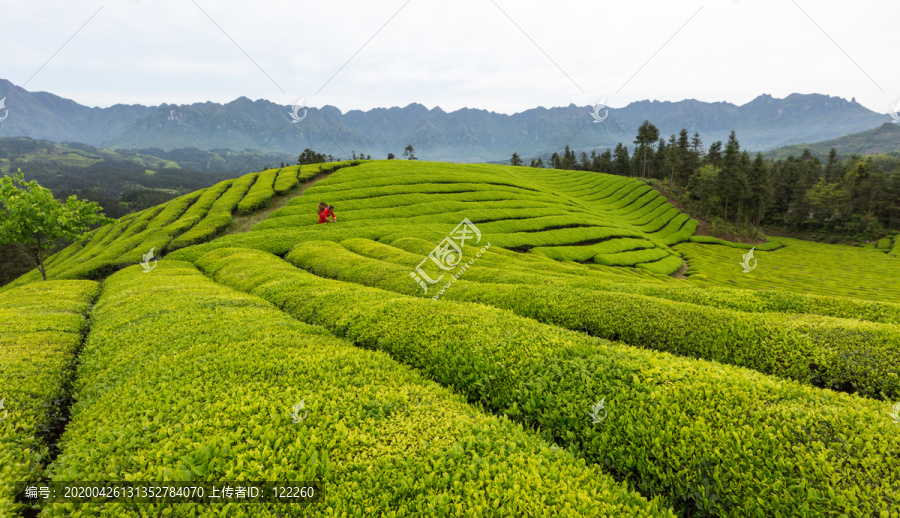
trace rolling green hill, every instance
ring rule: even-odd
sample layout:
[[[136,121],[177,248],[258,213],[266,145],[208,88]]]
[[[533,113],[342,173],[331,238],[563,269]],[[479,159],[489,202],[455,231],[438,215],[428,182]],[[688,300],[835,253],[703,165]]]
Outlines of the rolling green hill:
[[[879,127],[819,142],[811,142],[807,144],[795,144],[781,147],[764,153],[767,159],[784,159],[791,155],[800,156],[805,150],[809,150],[812,155],[824,159],[828,154],[830,149],[834,148],[839,156],[857,155],[861,156],[882,154],[891,156],[896,160],[900,154],[900,125],[892,122],[886,122]]]
[[[60,453],[11,458],[12,480],[314,481],[328,488],[320,501],[303,508],[311,516],[431,515],[692,516],[889,516],[900,500],[900,418],[889,415],[900,396],[900,262],[894,237],[869,249],[779,239],[755,247],[749,273],[740,264],[751,247],[695,235],[697,224],[640,180],[588,172],[408,161],[358,161],[262,171],[217,184],[107,225],[50,259],[46,284],[32,272],[0,290],[0,346],[6,353],[0,370],[10,419],[0,422],[0,441],[38,451],[58,442]],[[106,515],[168,514],[212,516],[227,512],[220,504],[129,507],[107,503],[92,509]],[[55,417],[39,404],[60,392],[75,402],[62,436],[29,431]],[[26,373],[23,354],[33,347],[54,358],[46,372],[58,388],[35,390],[44,381]],[[234,516],[277,516],[278,504],[233,505]],[[318,225],[316,205],[334,204],[337,223]],[[0,512],[14,509],[11,486],[0,486]],[[76,504],[55,503],[42,516],[72,515]],[[68,314],[57,324],[31,315]],[[247,233],[235,222],[260,221]]]

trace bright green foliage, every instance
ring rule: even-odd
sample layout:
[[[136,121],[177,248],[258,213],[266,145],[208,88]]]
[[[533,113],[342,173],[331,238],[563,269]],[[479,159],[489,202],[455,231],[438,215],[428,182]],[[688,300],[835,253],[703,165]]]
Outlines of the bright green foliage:
[[[381,350],[492,409],[539,429],[547,438],[560,441],[603,468],[619,474],[644,495],[663,495],[682,515],[755,516],[870,516],[888,512],[900,497],[900,435],[888,416],[887,403],[811,387],[712,362],[689,359],[617,344],[546,325],[498,309],[470,303],[424,300],[318,277],[294,268],[276,257],[252,250],[220,249],[201,258],[197,264],[206,273],[222,283],[261,296],[301,320],[322,325],[362,347]],[[603,398],[609,416],[599,422],[589,416],[592,407]],[[646,325],[665,325],[660,320]]]
[[[283,195],[295,187],[299,183],[298,176],[300,166],[291,166],[289,167],[281,168],[273,186],[275,194],[279,195]]]
[[[231,225],[233,213],[261,173],[252,173],[237,179],[220,182],[209,188],[187,194],[162,205],[134,214],[130,214],[85,236],[83,240],[70,246],[45,261],[47,278],[66,279],[81,278],[100,279],[125,266],[141,262],[145,254],[154,249],[154,258],[158,258],[173,250],[210,240]],[[298,181],[305,181],[321,174],[360,163],[350,161],[290,168],[297,176]],[[38,271],[32,271],[0,289],[2,291],[41,278]],[[261,196],[255,196],[254,204],[260,207],[267,204],[260,201],[273,190],[271,178],[258,185]],[[277,169],[262,173],[273,177],[278,174]]]
[[[754,251],[757,267],[748,273],[744,273],[741,264],[743,251],[723,246],[689,243],[678,245],[674,248],[685,256],[690,266],[687,279],[703,286],[714,285],[744,288],[754,288],[826,295],[852,297],[887,302],[900,302],[900,283],[888,280],[900,279],[900,261],[895,257],[852,246],[818,243],[778,237],[785,246],[773,251]],[[703,274],[706,279],[696,280],[694,274]]]
[[[51,191],[39,185],[36,181],[26,182],[21,173],[11,177],[0,177],[0,244],[18,243],[24,246],[41,273],[43,280],[47,280],[45,260],[50,250],[54,248],[58,240],[72,241],[79,239],[84,232],[93,225],[106,223],[114,221],[100,214],[100,207],[97,203],[78,200],[76,196],[70,196],[63,205],[55,199]]]
[[[272,197],[275,193],[274,188],[274,183],[279,171],[278,169],[271,169],[259,173],[255,182],[248,192],[240,201],[237,206],[237,212],[242,215],[249,214],[267,206]]]
[[[594,290],[563,282],[501,284],[503,277],[484,271],[477,265],[469,269],[442,297],[449,299],[487,304],[547,323],[638,346],[750,368],[760,372],[824,387],[878,397],[883,393],[890,399],[900,398],[900,326],[825,317],[788,315],[773,313],[745,313],[628,293]],[[390,264],[384,254],[377,260],[354,254],[339,244],[330,242],[309,242],[297,246],[288,257],[292,263],[318,275],[418,296],[429,296],[417,284],[409,280],[410,267]],[[347,245],[357,249],[390,248],[370,241],[352,239]]]
[[[230,187],[234,180],[228,180],[218,183],[203,191],[201,196],[185,211],[172,226],[175,233],[179,233],[192,228],[203,219],[216,202]]]
[[[258,173],[252,173],[234,180],[228,190],[217,199],[203,219],[189,230],[172,241],[170,248],[175,249],[206,241],[210,239],[232,224],[232,214],[239,203],[256,180]]]
[[[86,315],[99,290],[99,284],[92,281],[47,281],[16,288],[0,294],[0,407],[0,516],[14,516],[14,483],[37,480],[49,453],[48,434],[59,422],[67,394],[74,372],[74,359],[86,329]]]
[[[488,415],[465,404],[465,400],[379,352],[362,350],[318,327],[301,324],[263,300],[216,285],[187,263],[166,261],[148,275],[135,266],[116,273],[107,280],[92,317],[92,329],[80,361],[71,423],[63,436],[63,452],[51,468],[53,480],[123,480],[238,481],[242,480],[321,481],[325,490],[323,503],[279,509],[260,504],[228,509],[216,505],[178,504],[164,509],[150,504],[127,510],[120,504],[76,508],[69,503],[49,507],[45,516],[150,516],[275,516],[278,511],[293,516],[462,516],[474,511],[476,515],[530,516],[674,516],[669,510],[630,491],[596,468],[564,451],[553,451],[547,443],[504,418]],[[291,407],[302,399],[309,414],[297,424],[290,416]]]
[[[316,226],[316,206],[321,200],[333,204],[341,214],[339,227],[356,229],[389,228],[391,233],[375,236],[378,240],[410,236],[441,239],[448,231],[431,226],[454,225],[467,218],[486,234],[491,234],[491,245],[523,251],[529,250],[557,260],[631,266],[666,275],[676,272],[684,264],[668,245],[687,240],[696,231],[697,223],[669,204],[650,187],[637,179],[601,174],[570,171],[522,170],[514,167],[479,165],[457,165],[411,161],[399,162],[369,162],[318,183],[255,226],[254,231]]]
[[[753,248],[757,250],[766,251],[775,250],[784,246],[777,239],[759,244],[748,244],[731,242],[710,236],[691,236],[688,241],[692,242],[710,244],[717,244],[736,248],[749,249]]]

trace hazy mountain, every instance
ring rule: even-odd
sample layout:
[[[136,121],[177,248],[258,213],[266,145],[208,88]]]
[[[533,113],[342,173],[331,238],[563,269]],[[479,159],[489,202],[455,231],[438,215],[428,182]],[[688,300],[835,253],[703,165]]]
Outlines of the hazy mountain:
[[[791,155],[800,156],[804,150],[809,150],[813,156],[826,157],[833,147],[839,156],[858,155],[887,154],[900,155],[900,124],[892,123],[886,123],[877,128],[824,141],[805,144],[797,144],[781,147],[765,153],[766,158],[781,159]]]
[[[224,105],[210,102],[187,105],[117,105],[107,108],[90,108],[46,92],[28,92],[0,78],[0,98],[6,97],[7,119],[0,124],[0,136],[25,136],[59,142],[74,141],[106,148],[165,149],[185,148],[247,150],[298,154],[306,147],[338,157],[348,157],[353,150],[382,158],[390,151],[399,156],[407,144],[413,144],[419,159],[467,162],[505,160],[515,151],[525,158],[558,152],[567,144],[575,150],[603,150],[622,142],[630,145],[639,125],[646,119],[658,126],[664,138],[683,129],[699,132],[705,143],[725,139],[732,129],[736,130],[743,149],[768,150],[787,145],[825,140],[875,128],[892,119],[872,111],[854,101],[817,94],[793,94],[781,100],[765,94],[742,106],[721,102],[708,103],[690,99],[677,102],[641,101],[608,111],[608,116],[602,123],[593,123],[589,106],[541,107],[511,115],[466,108],[447,113],[438,106],[430,110],[420,104],[343,113],[333,106],[308,109],[302,122],[292,123],[289,107],[263,100],[251,101],[244,96]]]

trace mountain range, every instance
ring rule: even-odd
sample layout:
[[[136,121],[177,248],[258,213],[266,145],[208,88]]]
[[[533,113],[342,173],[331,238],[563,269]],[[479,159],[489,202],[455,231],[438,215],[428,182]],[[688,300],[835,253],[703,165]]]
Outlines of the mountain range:
[[[343,112],[332,105],[298,110],[301,121],[292,122],[290,106],[242,97],[225,104],[208,102],[185,105],[165,104],[154,106],[116,104],[107,108],[88,107],[47,92],[30,92],[0,78],[0,99],[5,98],[6,119],[0,122],[0,137],[27,137],[58,142],[78,142],[111,149],[183,148],[245,150],[296,155],[305,148],[347,159],[353,151],[382,158],[391,152],[398,156],[411,143],[420,159],[459,162],[485,162],[507,160],[514,151],[526,159],[562,150],[566,144],[576,151],[602,151],[622,142],[631,147],[640,124],[647,119],[660,129],[660,137],[667,138],[683,129],[700,134],[705,144],[724,139],[734,129],[743,148],[752,151],[765,151],[788,145],[826,140],[879,127],[892,119],[850,100],[818,94],[793,94],[781,99],[764,94],[743,105],[689,99],[676,102],[637,101],[620,108],[598,109],[603,122],[595,123],[591,106],[540,107],[509,115],[478,109],[465,108],[450,112],[413,103],[407,106]]]

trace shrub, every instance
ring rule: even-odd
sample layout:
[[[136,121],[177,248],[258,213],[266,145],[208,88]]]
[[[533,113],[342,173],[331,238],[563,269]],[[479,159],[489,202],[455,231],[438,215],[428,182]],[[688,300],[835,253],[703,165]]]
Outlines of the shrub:
[[[277,257],[250,250],[220,249],[201,258],[197,265],[221,283],[264,297],[301,320],[322,325],[362,347],[384,351],[494,411],[506,414],[528,426],[538,427],[546,438],[558,440],[603,469],[617,473],[645,495],[663,495],[680,515],[779,516],[871,515],[888,512],[900,496],[900,460],[896,455],[900,439],[887,414],[887,404],[764,376],[744,369],[620,345],[538,323],[498,309],[474,304],[424,300],[321,278],[296,270]],[[598,422],[589,417],[590,408],[603,398],[609,418]]]
[[[93,325],[79,366],[76,404],[62,443],[62,453],[51,467],[52,480],[201,481],[316,481],[324,487],[323,500],[306,508],[258,504],[247,505],[147,504],[132,509],[116,503],[77,508],[72,504],[54,504],[44,511],[46,516],[68,516],[77,511],[116,516],[275,516],[307,514],[318,516],[422,516],[475,514],[590,516],[675,516],[658,502],[650,502],[567,452],[552,450],[548,444],[505,418],[490,416],[465,404],[465,400],[379,352],[362,350],[318,327],[301,324],[263,300],[215,284],[187,263],[168,260],[146,276],[138,267],[122,270],[108,279],[93,315]],[[289,414],[292,406],[302,399],[305,405],[304,419],[296,423]]]
[[[489,304],[543,322],[638,346],[750,368],[768,374],[834,389],[860,393],[872,397],[900,397],[900,326],[879,324],[811,315],[803,317],[766,313],[745,313],[619,292],[595,291],[577,287],[535,283],[512,285],[497,284],[501,279],[491,275],[473,276],[477,268],[470,268],[464,280],[457,281],[443,296],[450,299]],[[419,296],[424,292],[408,278],[412,269],[357,255],[333,242],[308,242],[297,246],[288,257],[292,263],[319,275]],[[489,282],[479,283],[469,280],[487,277]]]
[[[249,214],[267,206],[272,197],[275,193],[273,186],[279,171],[276,168],[259,173],[255,182],[246,195],[240,201],[237,206],[237,213],[244,215]]]
[[[91,281],[51,281],[33,283],[11,289],[0,295],[0,397],[4,404],[0,414],[0,516],[15,516],[21,505],[14,503],[15,484],[38,479],[44,462],[49,459],[49,440],[52,432],[64,419],[63,412],[69,395],[68,388],[73,376],[75,358],[87,326],[86,315],[99,290],[99,284]]]

